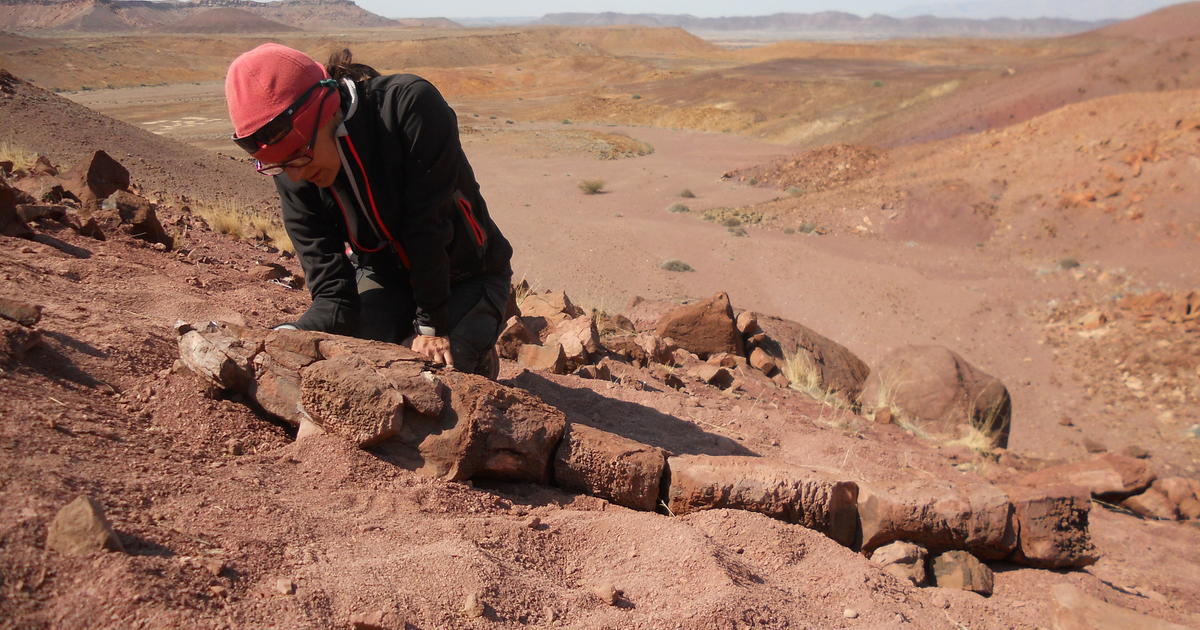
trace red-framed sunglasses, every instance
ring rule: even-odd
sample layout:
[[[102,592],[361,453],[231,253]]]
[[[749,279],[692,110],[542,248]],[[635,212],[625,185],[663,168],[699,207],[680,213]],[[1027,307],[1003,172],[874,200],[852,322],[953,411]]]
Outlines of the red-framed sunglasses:
[[[321,121],[320,113],[326,99],[336,87],[336,81],[332,79],[324,79],[311,86],[289,107],[250,135],[239,138],[234,133],[233,142],[252,155],[266,147],[280,142],[287,138],[294,130],[294,119],[297,112],[308,100],[314,90],[324,87],[330,89],[324,92],[316,107],[312,132],[303,152],[284,161],[268,164],[256,161],[255,166],[257,171],[265,175],[276,175],[282,173],[286,168],[305,166],[313,160],[313,149]]]

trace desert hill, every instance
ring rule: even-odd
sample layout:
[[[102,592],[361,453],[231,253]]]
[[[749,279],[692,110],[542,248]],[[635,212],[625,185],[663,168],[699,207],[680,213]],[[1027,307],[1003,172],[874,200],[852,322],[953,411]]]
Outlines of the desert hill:
[[[247,0],[202,0],[198,2],[127,0],[3,0],[0,4],[0,30],[17,32],[45,30],[94,32],[120,32],[158,28],[213,9],[237,9],[302,30],[324,30],[335,24],[340,28],[386,27],[394,25],[393,21],[363,10],[350,0],[277,0],[273,2],[255,2]]]
[[[181,33],[278,33],[301,30],[295,27],[276,22],[239,8],[226,7],[213,9],[187,16],[180,20],[162,27],[162,31]]]
[[[686,15],[601,13],[550,13],[538,20],[538,24],[566,26],[641,26],[680,27],[694,33],[715,37],[732,32],[759,33],[761,38],[875,39],[934,37],[1038,37],[1072,34],[1094,29],[1102,23],[1048,18],[1018,20],[997,18],[982,20],[947,18],[928,16],[900,18],[877,14],[865,18],[851,13],[827,11],[818,13],[777,13],[772,15],[704,18]]]
[[[1157,10],[1139,18],[1125,21],[1099,29],[1094,33],[1098,35],[1145,40],[1148,41],[1162,41],[1195,36],[1200,30],[1200,2],[1184,2],[1172,6]]]

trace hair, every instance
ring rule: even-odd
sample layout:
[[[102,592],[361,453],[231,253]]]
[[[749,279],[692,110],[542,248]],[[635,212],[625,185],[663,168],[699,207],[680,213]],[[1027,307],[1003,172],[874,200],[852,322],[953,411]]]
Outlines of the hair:
[[[331,78],[338,80],[348,78],[354,81],[362,81],[380,76],[379,72],[372,67],[364,64],[354,62],[351,52],[347,47],[330,55],[325,67]]]

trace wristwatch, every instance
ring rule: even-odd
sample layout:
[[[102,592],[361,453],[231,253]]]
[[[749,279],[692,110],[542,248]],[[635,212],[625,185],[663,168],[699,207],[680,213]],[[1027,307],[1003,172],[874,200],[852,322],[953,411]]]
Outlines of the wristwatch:
[[[424,336],[431,336],[435,337],[438,336],[437,332],[435,328],[431,326],[417,324],[415,327],[418,334]]]

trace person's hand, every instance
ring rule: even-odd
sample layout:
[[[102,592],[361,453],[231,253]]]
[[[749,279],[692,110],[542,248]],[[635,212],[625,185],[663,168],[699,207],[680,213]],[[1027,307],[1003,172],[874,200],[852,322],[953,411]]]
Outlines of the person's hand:
[[[451,345],[448,338],[423,335],[418,335],[414,337],[411,345],[411,349],[431,361],[444,364],[452,368],[454,367],[453,359],[451,353]]]

